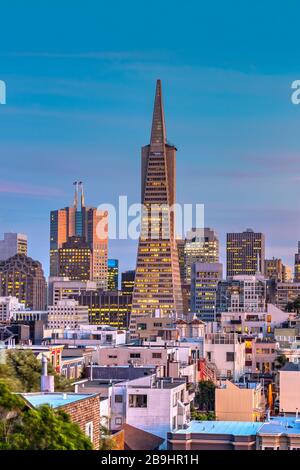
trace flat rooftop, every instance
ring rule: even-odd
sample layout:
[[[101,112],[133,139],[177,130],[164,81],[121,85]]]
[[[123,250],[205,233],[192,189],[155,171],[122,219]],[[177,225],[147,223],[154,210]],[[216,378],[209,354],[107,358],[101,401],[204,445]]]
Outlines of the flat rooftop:
[[[227,421],[191,421],[189,427],[186,429],[181,429],[176,431],[176,434],[216,434],[241,436],[256,435],[260,429],[264,424],[260,422],[249,422]]]
[[[85,399],[90,398],[98,395],[93,393],[87,394],[65,393],[24,393],[20,394],[31,406],[36,407],[43,405],[48,405],[53,408],[56,408]]]
[[[300,419],[296,419],[295,416],[289,417],[282,417],[278,416],[278,417],[271,418],[270,422],[263,423],[263,425],[259,431],[259,434],[274,434],[278,435],[283,434],[296,434],[300,435]]]

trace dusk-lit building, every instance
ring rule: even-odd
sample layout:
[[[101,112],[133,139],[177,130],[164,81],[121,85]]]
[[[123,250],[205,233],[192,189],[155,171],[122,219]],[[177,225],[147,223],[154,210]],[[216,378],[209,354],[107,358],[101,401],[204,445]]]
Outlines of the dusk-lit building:
[[[231,277],[237,275],[254,275],[259,272],[259,273],[264,274],[265,246],[265,239],[264,234],[255,232],[251,229],[247,229],[245,232],[239,233],[227,233],[227,245],[226,249],[227,259],[227,277]]]
[[[218,237],[215,231],[209,228],[193,228],[187,232],[184,249],[184,271],[185,283],[191,284],[191,277],[192,265],[195,263],[219,263],[219,242]]]
[[[138,248],[136,269],[135,284],[133,294],[131,322],[131,334],[135,333],[136,317],[145,314],[150,315],[159,310],[162,315],[173,314],[177,315],[182,313],[183,308],[178,256],[175,235],[175,215],[171,208],[175,203],[175,183],[176,147],[167,143],[161,85],[161,81],[157,80],[150,144],[142,148],[142,162],[141,187],[142,203],[144,208],[141,219],[141,230]]]
[[[121,289],[123,294],[126,295],[132,295],[134,287],[135,275],[135,270],[130,270],[123,272],[121,276]]]
[[[4,239],[0,241],[0,261],[4,261],[13,256],[17,254],[22,254],[27,255],[27,235],[18,233],[4,233]]]
[[[95,208],[85,206],[83,190],[83,186],[81,182],[74,182],[75,190],[74,203],[73,207],[68,207],[50,212],[50,276],[59,276],[59,260],[58,251],[69,238],[74,236],[81,237],[86,241],[91,251],[91,272],[90,279],[96,281],[99,287],[107,289],[107,264],[108,242],[108,216],[107,212],[99,211]],[[80,198],[79,203],[79,188],[81,189]]]
[[[191,311],[196,314],[199,319],[203,321],[216,321],[217,304],[216,300],[218,283],[222,280],[223,267],[221,263],[196,263],[192,265],[191,282]]]
[[[108,290],[110,291],[114,291],[118,290],[119,267],[119,263],[117,259],[108,259]]]
[[[77,280],[86,281],[90,280],[91,276],[91,259],[92,257],[91,250],[87,244],[82,237],[76,236],[72,236],[74,237],[69,237],[68,241],[62,244],[62,247],[58,249],[59,272],[59,277],[66,277],[72,280]]]
[[[4,261],[0,262],[0,296],[13,296],[17,298],[19,302],[29,309],[36,310],[44,310],[46,305],[46,282],[41,263],[23,254],[18,254]]]

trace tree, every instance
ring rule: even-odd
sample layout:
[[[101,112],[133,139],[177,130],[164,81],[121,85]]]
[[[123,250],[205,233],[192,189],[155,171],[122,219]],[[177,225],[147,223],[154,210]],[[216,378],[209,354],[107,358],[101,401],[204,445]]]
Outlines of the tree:
[[[210,412],[202,413],[195,409],[192,409],[191,412],[191,417],[193,420],[200,421],[206,421],[215,420],[216,418],[214,412]]]
[[[195,400],[197,404],[199,409],[203,411],[214,411],[215,405],[215,390],[216,386],[215,385],[212,381],[208,380],[207,381],[203,380],[205,381],[200,381],[198,384],[198,389],[196,393],[196,400]]]
[[[288,361],[288,360],[284,354],[282,354],[278,356],[277,357],[275,360],[275,368],[278,370],[282,368]]]
[[[291,312],[297,312],[298,315],[300,312],[300,296],[298,296],[295,300],[288,302],[285,308],[286,311]]]
[[[38,360],[32,351],[26,350],[8,350],[5,355],[6,359],[6,363],[0,365],[0,378],[5,380],[11,390],[16,391],[29,392],[40,391],[40,380],[42,369],[41,361]],[[54,375],[55,387],[55,391],[71,391],[72,387],[71,382],[63,376],[56,373],[53,368],[51,362],[48,365],[48,373]]]
[[[72,422],[67,414],[61,410],[54,410],[48,406],[44,405],[36,409],[29,409],[20,396],[11,393],[7,384],[0,379],[0,450],[91,450],[93,447],[91,442],[88,438],[81,430],[78,425]]]

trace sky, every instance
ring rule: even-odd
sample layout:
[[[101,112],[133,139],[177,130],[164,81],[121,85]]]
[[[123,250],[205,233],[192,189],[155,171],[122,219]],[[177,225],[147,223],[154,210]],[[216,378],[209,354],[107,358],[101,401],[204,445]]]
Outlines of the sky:
[[[34,1],[2,0],[0,4],[0,80],[5,80],[7,92],[6,105],[0,105],[0,235],[6,231],[28,233],[29,255],[41,261],[48,275],[49,229],[49,211],[73,203],[73,180],[83,180],[87,205],[97,206],[103,203],[117,204],[119,195],[127,195],[129,204],[140,201],[140,148],[149,143],[156,78],[162,80],[168,140],[177,145],[177,202],[205,204],[205,224],[218,232],[221,244],[221,261],[225,260],[225,233],[249,228],[266,233],[266,256],[280,257],[291,266],[300,236],[300,107],[291,103],[291,83],[300,78],[299,22],[300,6],[298,1],[258,0],[196,1],[154,0],[150,2],[132,1]],[[109,257],[119,259],[121,271],[136,267],[136,240],[114,240],[109,243]]]

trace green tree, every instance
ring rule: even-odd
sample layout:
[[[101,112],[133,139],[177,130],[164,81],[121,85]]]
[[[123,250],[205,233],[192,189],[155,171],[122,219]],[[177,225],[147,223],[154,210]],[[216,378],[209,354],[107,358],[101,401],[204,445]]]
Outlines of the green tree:
[[[208,412],[204,413],[199,411],[195,409],[192,409],[191,412],[191,418],[192,420],[201,421],[206,421],[215,420],[216,418],[214,412]]]
[[[216,386],[215,385],[212,381],[208,380],[206,381],[200,381],[198,384],[198,389],[196,393],[195,399],[196,403],[198,406],[199,410],[208,412],[209,411],[214,411],[215,407],[215,390]]]
[[[13,391],[31,392],[40,391],[40,380],[42,368],[41,361],[37,359],[33,352],[29,350],[10,350],[6,352],[6,363],[0,365],[0,378],[4,379]],[[48,373],[54,375],[55,387],[55,391],[71,391],[72,389],[71,381],[60,375],[55,372],[50,362],[48,365]]]
[[[288,302],[285,308],[286,311],[291,312],[297,312],[298,315],[300,312],[300,297],[299,295],[296,299],[290,302]]]
[[[90,450],[93,448],[91,442],[80,429],[78,425],[72,422],[67,414],[61,410],[54,410],[48,406],[44,405],[36,409],[29,409],[21,397],[10,392],[8,385],[2,380],[0,380],[0,449],[5,450]]]
[[[285,355],[283,354],[282,354],[278,356],[277,357],[275,360],[275,368],[278,370],[282,368],[288,361]]]

